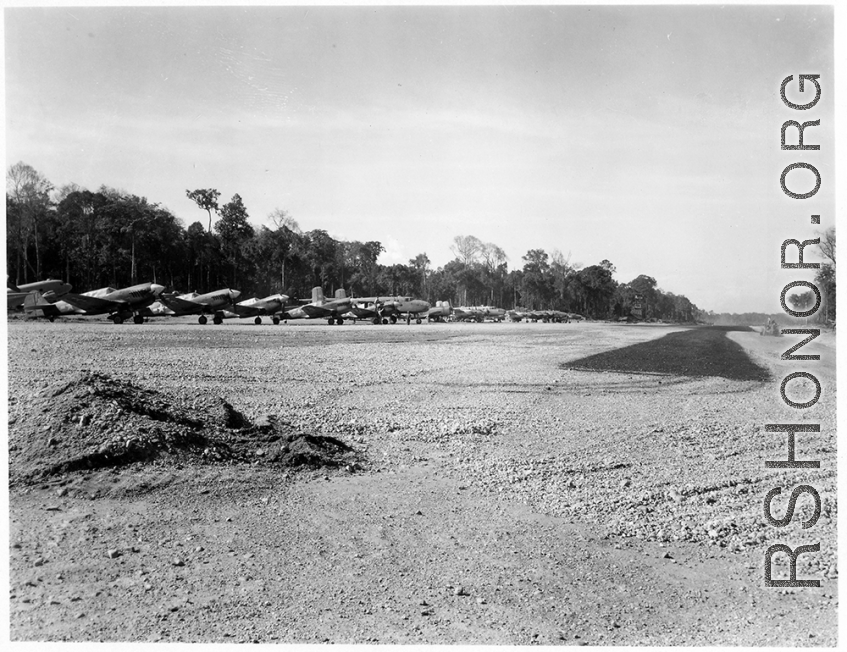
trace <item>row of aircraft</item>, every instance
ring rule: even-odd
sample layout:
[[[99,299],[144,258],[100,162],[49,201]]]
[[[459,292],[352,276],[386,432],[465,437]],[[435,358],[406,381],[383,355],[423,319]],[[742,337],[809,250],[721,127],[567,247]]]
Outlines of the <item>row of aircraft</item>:
[[[395,323],[404,318],[408,324],[413,320],[419,325],[424,317],[429,321],[501,321],[508,317],[514,321],[567,321],[581,316],[555,311],[510,312],[489,306],[453,308],[448,301],[440,301],[433,307],[426,301],[406,296],[374,297],[347,297],[345,290],[339,289],[332,298],[326,298],[321,287],[313,287],[311,300],[295,306],[286,294],[275,294],[262,298],[252,298],[237,302],[241,291],[225,288],[204,294],[192,293],[184,294],[166,293],[163,285],[148,282],[121,289],[108,287],[79,294],[70,292],[71,286],[60,281],[48,280],[12,288],[7,291],[7,308],[12,309],[21,307],[30,315],[54,320],[64,315],[105,315],[117,325],[130,318],[138,325],[150,317],[197,315],[199,324],[206,324],[210,315],[214,324],[220,324],[227,318],[253,318],[256,324],[262,324],[262,317],[270,317],[274,324],[290,319],[326,319],[328,324],[342,325],[345,320],[368,320],[375,324]]]

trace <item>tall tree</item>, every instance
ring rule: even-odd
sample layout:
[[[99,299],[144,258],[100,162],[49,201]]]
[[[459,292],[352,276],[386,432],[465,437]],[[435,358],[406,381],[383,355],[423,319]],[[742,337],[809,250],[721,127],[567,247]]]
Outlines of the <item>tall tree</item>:
[[[543,249],[531,249],[521,258],[524,262],[521,293],[524,304],[531,309],[538,309],[546,307],[552,297],[553,291],[550,275],[550,268],[548,260],[548,255]]]
[[[469,265],[477,260],[478,256],[482,249],[483,243],[474,236],[471,235],[467,236],[454,236],[454,243],[451,247],[451,251],[455,254],[460,261],[466,265]]]
[[[9,168],[7,172],[7,197],[16,207],[12,213],[11,230],[15,237],[15,246],[17,258],[16,273],[16,282],[23,282],[29,279],[29,272],[33,273],[36,279],[41,278],[42,271],[40,226],[46,218],[51,205],[50,196],[53,186],[44,176],[29,165],[19,162]],[[30,241],[34,244],[35,268],[31,265],[28,252]]]
[[[229,202],[219,209],[220,218],[215,224],[215,229],[221,240],[222,251],[232,267],[232,286],[237,285],[242,249],[247,242],[254,237],[254,230],[247,220],[248,214],[241,197],[236,193]]]
[[[427,282],[426,284],[428,268],[431,262],[426,253],[421,253],[409,261],[409,265],[416,270],[420,283],[416,289],[414,290],[418,296],[426,297],[427,291]]]
[[[209,218],[209,224],[208,231],[212,232],[212,211],[218,212],[219,208],[217,200],[221,193],[215,189],[196,189],[192,191],[186,190],[186,196],[197,204],[199,208],[207,211]]]
[[[291,215],[288,211],[277,208],[276,207],[269,215],[268,217],[273,225],[278,229],[282,228],[283,226],[298,234],[302,233],[298,223]]]

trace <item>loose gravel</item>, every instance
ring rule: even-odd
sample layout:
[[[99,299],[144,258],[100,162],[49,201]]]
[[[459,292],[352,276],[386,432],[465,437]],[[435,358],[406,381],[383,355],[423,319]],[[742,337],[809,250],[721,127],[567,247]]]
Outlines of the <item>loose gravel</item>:
[[[179,319],[136,326],[74,320],[54,324],[12,321],[9,325],[9,430],[12,530],[12,635],[15,640],[77,640],[419,642],[666,644],[703,643],[834,644],[837,583],[834,342],[822,337],[824,398],[803,417],[823,424],[820,436],[798,438],[798,457],[821,459],[820,470],[765,470],[763,460],[784,457],[785,441],[764,431],[764,424],[798,418],[780,399],[777,381],[793,366],[779,359],[785,338],[761,338],[755,333],[591,323],[570,324],[268,325],[229,324],[204,327]],[[760,587],[763,549],[776,542],[821,544],[821,554],[801,556],[798,572],[822,580],[822,588],[788,596]],[[822,497],[822,517],[809,531],[799,525],[811,510],[802,500],[789,527],[776,529],[763,519],[762,496],[775,486],[784,488],[772,511],[782,515],[792,486],[813,484]],[[103,546],[101,556],[142,574],[128,576],[73,559],[91,545]],[[125,583],[130,594],[177,608],[156,617],[116,595],[112,582]],[[88,601],[96,607],[107,592],[119,611],[90,628]],[[170,568],[154,572],[140,560],[161,558]],[[97,586],[102,595],[74,601],[67,588],[82,594]],[[65,579],[51,582],[40,570],[45,564]],[[776,613],[788,613],[778,631],[771,626]],[[43,520],[50,507],[65,521]],[[289,562],[280,566],[270,554],[275,550]],[[132,536],[101,536],[118,528]],[[703,362],[718,349],[719,364]],[[225,533],[237,521],[240,535]]]

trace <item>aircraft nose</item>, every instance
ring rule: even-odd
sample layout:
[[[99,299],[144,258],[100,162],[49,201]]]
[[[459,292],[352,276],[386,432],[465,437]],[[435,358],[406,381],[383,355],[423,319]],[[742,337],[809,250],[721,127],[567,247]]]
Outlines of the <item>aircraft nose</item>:
[[[235,290],[230,290],[230,295],[232,300],[234,300],[240,296],[241,295],[241,291]]]
[[[154,296],[158,296],[164,291],[165,287],[165,286],[158,284],[155,283],[151,284],[151,290],[154,295]]]

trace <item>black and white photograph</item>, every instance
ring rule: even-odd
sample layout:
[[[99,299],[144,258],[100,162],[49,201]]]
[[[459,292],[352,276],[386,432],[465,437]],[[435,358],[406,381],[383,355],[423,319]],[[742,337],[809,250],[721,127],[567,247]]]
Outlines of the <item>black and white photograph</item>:
[[[845,10],[832,4],[197,4],[141,1],[134,4],[3,3],[6,311],[3,381],[5,585],[4,641],[15,648],[129,644],[152,650],[166,644],[805,647],[838,647],[836,272],[837,173],[844,178]]]

